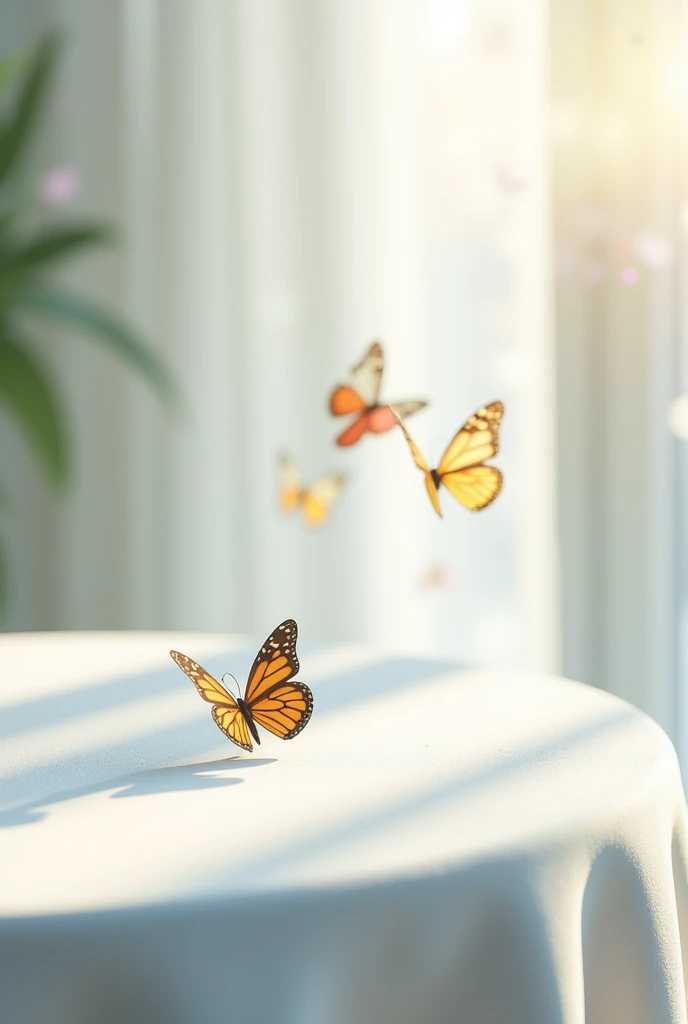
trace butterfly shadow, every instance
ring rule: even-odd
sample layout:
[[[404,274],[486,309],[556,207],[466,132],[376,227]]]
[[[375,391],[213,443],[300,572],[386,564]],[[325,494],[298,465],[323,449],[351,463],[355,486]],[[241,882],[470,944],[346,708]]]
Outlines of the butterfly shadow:
[[[46,810],[51,806],[85,796],[115,790],[109,795],[112,800],[166,793],[224,788],[242,783],[244,778],[228,778],[214,773],[230,770],[242,770],[274,763],[276,758],[246,758],[230,756],[226,758],[148,770],[113,780],[106,780],[97,784],[61,793],[0,812],[0,829],[33,823],[44,819],[47,815]]]
[[[112,794],[112,799],[128,798],[167,792],[177,792],[193,790],[205,790],[236,785],[244,781],[242,778],[225,778],[221,776],[205,774],[230,769],[244,769],[274,763],[276,758],[245,758],[230,756],[230,757],[207,762],[200,762],[150,770],[132,777],[125,787]]]

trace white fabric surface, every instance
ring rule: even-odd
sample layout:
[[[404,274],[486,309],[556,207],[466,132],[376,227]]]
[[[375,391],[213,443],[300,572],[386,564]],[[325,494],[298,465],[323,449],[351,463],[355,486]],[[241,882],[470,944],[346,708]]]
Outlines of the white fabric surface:
[[[159,634],[22,634],[0,638],[0,988],[3,1024],[89,1024],[93,1022],[309,1024],[455,1022],[479,1024],[686,1024],[686,1006],[680,932],[688,943],[685,804],[675,752],[659,726],[617,698],[549,675],[463,671],[441,662],[415,662],[364,649],[301,650],[301,679],[314,690],[315,712],[307,729],[289,744],[267,736],[251,756],[225,742],[192,685],[168,658],[170,646],[185,651],[211,671],[245,677],[257,643],[217,635]]]

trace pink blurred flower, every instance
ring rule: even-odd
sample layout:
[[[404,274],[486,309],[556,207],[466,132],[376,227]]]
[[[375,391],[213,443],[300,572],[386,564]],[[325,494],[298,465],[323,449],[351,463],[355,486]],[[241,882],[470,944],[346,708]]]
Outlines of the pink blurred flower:
[[[638,282],[639,274],[637,269],[629,266],[622,269],[620,276],[622,282],[627,285],[633,285]]]
[[[655,267],[663,267],[671,264],[674,256],[672,242],[660,235],[647,232],[636,236],[633,243],[636,254],[645,264]]]
[[[40,181],[39,190],[40,195],[44,202],[57,206],[68,204],[78,195],[80,188],[80,179],[77,170],[70,166],[58,166],[45,172]]]
[[[418,587],[423,590],[448,590],[453,588],[455,582],[455,578],[451,569],[446,565],[438,563],[428,567],[419,580]]]

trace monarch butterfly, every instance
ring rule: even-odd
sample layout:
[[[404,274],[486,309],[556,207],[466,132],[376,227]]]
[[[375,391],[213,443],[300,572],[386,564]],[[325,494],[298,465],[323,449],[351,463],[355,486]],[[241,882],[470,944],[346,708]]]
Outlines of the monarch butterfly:
[[[502,487],[503,480],[501,472],[494,467],[484,465],[485,461],[497,454],[499,448],[498,429],[505,409],[501,402],[495,402],[480,409],[470,417],[448,445],[437,469],[430,469],[409,433],[402,419],[393,408],[392,413],[405,436],[416,465],[425,475],[425,483],[431,503],[438,515],[442,516],[439,500],[439,488],[442,483],[465,506],[473,511],[484,509],[496,498]]]
[[[329,405],[331,413],[335,416],[358,414],[352,422],[338,437],[336,443],[340,446],[349,446],[359,441],[365,432],[385,433],[394,427],[394,418],[388,405],[378,403],[384,366],[384,359],[381,343],[375,340],[371,345],[361,361],[352,370],[353,386],[345,385],[337,386],[331,395]],[[407,417],[425,407],[428,403],[423,400],[411,400],[393,403],[401,415]]]
[[[306,525],[313,527],[321,525],[329,518],[330,507],[338,496],[346,481],[346,476],[342,474],[332,475],[320,479],[302,489],[298,472],[292,460],[286,455],[280,455],[278,459],[278,467],[280,487],[280,505],[284,513],[289,513],[300,504]]]
[[[310,719],[313,708],[313,697],[310,688],[303,683],[290,681],[300,668],[296,653],[297,623],[289,618],[281,623],[265,641],[255,659],[247,682],[244,697],[234,697],[215,679],[193,660],[174,650],[170,651],[171,657],[193,682],[203,699],[212,704],[212,715],[220,730],[232,741],[245,750],[252,751],[251,737],[260,745],[256,723],[282,739],[291,739],[303,729]]]

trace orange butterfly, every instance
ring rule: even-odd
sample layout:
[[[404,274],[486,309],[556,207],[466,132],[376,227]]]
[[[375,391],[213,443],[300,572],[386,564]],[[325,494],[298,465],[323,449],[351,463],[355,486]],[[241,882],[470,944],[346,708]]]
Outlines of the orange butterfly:
[[[320,479],[302,489],[298,472],[292,460],[286,455],[280,455],[278,461],[280,484],[280,504],[283,512],[289,513],[300,505],[307,525],[312,527],[322,525],[329,516],[330,508],[347,480],[344,474],[332,475]]]
[[[289,618],[281,623],[263,644],[253,664],[246,686],[244,697],[234,697],[215,679],[193,660],[174,650],[169,652],[176,663],[194,683],[202,698],[212,704],[212,715],[219,728],[229,739],[247,751],[253,751],[251,737],[260,745],[256,722],[281,739],[291,739],[303,729],[310,719],[313,708],[313,697],[310,688],[303,683],[290,681],[300,668],[296,653],[297,623]]]
[[[383,352],[380,342],[374,341],[361,361],[352,370],[353,386],[341,385],[334,390],[330,398],[330,412],[337,417],[357,413],[355,420],[337,437],[337,444],[341,446],[349,446],[359,441],[365,432],[385,433],[394,427],[394,418],[388,404],[380,404],[379,400],[384,364]],[[409,416],[428,405],[423,399],[392,403],[402,416]]]
[[[411,437],[401,417],[392,408],[392,413],[405,436],[417,467],[425,474],[425,483],[431,503],[438,515],[442,516],[439,500],[439,488],[441,483],[465,506],[473,511],[484,509],[496,498],[502,488],[503,478],[501,472],[494,467],[482,464],[488,459],[496,455],[499,449],[498,429],[505,409],[501,402],[496,402],[478,410],[455,435],[446,450],[437,469],[430,468]]]

